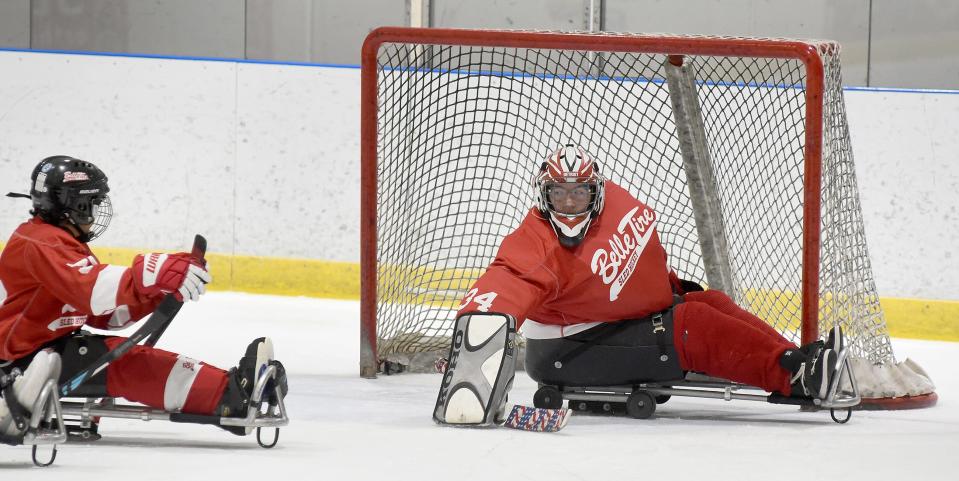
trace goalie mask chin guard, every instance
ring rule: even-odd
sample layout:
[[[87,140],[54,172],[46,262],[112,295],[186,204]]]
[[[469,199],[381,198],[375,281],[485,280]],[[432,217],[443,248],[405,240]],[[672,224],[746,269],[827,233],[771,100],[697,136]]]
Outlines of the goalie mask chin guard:
[[[30,198],[33,202],[32,214],[38,216],[47,223],[58,226],[71,225],[79,234],[67,229],[80,241],[86,243],[102,235],[107,228],[113,215],[112,204],[108,194],[110,190],[106,175],[92,163],[71,157],[60,155],[45,158],[34,168],[31,178]]]
[[[582,147],[572,144],[567,144],[553,152],[547,160],[542,164],[534,182],[539,212],[552,226],[560,242],[564,247],[571,248],[578,246],[585,236],[593,220],[602,212],[605,195],[605,178],[600,171],[600,165]]]

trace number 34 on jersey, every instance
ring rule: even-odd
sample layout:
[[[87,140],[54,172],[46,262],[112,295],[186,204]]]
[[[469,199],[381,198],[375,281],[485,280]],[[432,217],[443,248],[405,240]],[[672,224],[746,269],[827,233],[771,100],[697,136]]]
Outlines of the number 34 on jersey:
[[[472,288],[465,297],[462,304],[455,310],[459,311],[468,307],[471,303],[475,303],[477,311],[485,312],[489,312],[491,306],[498,294],[494,292],[479,293],[477,288]]]

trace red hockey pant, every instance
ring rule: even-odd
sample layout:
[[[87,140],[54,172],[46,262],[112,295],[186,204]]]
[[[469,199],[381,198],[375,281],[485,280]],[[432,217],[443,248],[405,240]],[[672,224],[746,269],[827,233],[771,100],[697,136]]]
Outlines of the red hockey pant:
[[[685,301],[674,309],[674,340],[682,369],[695,371],[762,388],[768,391],[789,395],[791,374],[778,363],[783,351],[797,348],[765,322],[737,305],[725,293],[715,290],[701,292],[692,292],[685,295]]]
[[[146,346],[137,345],[107,367],[106,390],[111,397],[121,397],[128,400],[141,403],[153,408],[195,414],[213,414],[220,401],[227,382],[227,374],[223,370],[178,354]],[[121,337],[109,337],[104,341],[111,350],[126,339]]]

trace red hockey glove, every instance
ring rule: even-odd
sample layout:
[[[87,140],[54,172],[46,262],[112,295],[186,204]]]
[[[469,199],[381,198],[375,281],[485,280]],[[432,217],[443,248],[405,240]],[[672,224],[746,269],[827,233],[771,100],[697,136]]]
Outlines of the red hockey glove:
[[[187,253],[165,254],[159,253],[137,255],[132,266],[136,288],[141,292],[149,296],[171,293],[180,301],[196,301],[206,290],[205,285],[211,281],[212,277],[205,265]]]

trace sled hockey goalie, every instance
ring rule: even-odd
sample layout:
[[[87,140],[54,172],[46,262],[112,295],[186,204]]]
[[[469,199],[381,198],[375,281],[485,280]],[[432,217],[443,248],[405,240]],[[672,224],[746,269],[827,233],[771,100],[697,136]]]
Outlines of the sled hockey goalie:
[[[67,156],[53,156],[42,160],[32,171],[30,194],[7,194],[32,199],[31,217],[14,231],[0,255],[0,428],[0,442],[34,445],[34,462],[43,466],[54,461],[57,443],[62,443],[69,432],[90,440],[98,439],[99,418],[120,417],[215,425],[236,435],[250,434],[256,427],[258,443],[271,448],[278,440],[278,428],[288,423],[284,402],[287,386],[284,366],[274,358],[272,340],[262,337],[252,341],[234,368],[222,369],[154,346],[184,301],[198,301],[212,278],[204,258],[207,241],[198,235],[192,253],[149,253],[136,256],[129,267],[100,263],[87,244],[104,233],[112,216],[107,176],[93,163]],[[83,327],[111,330],[124,328],[146,318],[129,338],[92,333]],[[55,444],[51,458],[45,464],[37,460],[36,445]],[[272,444],[265,444],[259,435],[262,427],[277,428]]]
[[[764,321],[738,306],[721,290],[704,290],[698,283],[680,279],[670,266],[657,232],[658,213],[603,176],[600,164],[578,145],[565,145],[554,151],[540,167],[532,185],[537,202],[516,230],[505,237],[494,260],[465,296],[457,313],[453,342],[434,414],[436,423],[456,425],[491,425],[501,421],[513,379],[515,331],[520,328],[526,339],[526,371],[541,386],[533,400],[536,408],[557,409],[568,399],[572,408],[621,403],[633,417],[647,417],[671,395],[752,400],[846,411],[846,418],[835,422],[845,422],[860,399],[848,362],[843,333],[838,326],[827,329],[825,339],[801,346],[794,345]],[[742,394],[743,390],[760,390],[770,394]]]

